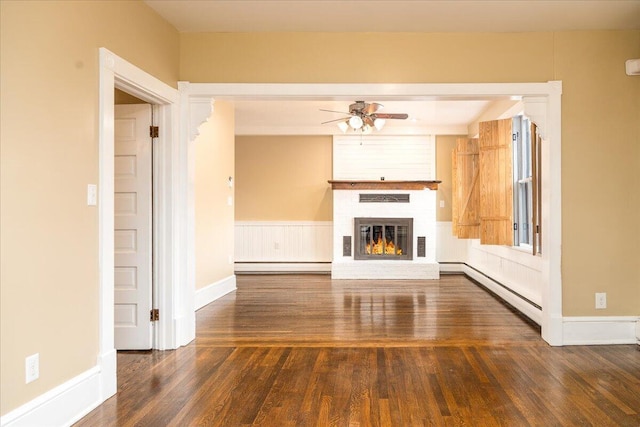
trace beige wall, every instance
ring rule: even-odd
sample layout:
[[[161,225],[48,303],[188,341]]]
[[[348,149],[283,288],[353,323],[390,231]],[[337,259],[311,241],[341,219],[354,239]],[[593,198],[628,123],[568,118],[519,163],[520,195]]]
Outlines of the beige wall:
[[[127,104],[148,104],[148,102],[141,100],[134,96],[115,88],[114,93],[114,104],[118,105]]]
[[[259,220],[264,221],[332,221],[332,196],[330,186],[327,181],[332,178],[332,136],[237,136],[236,141],[236,170],[237,178],[235,219],[239,221]]]
[[[548,81],[553,73],[553,33],[531,33],[503,34],[481,33],[468,34],[442,33],[233,33],[182,33],[181,38],[180,78],[193,82],[302,82],[332,82],[337,83],[360,82],[516,82]],[[350,46],[357,46],[358,52],[354,56],[353,49],[345,48],[346,42]]]
[[[562,130],[563,206],[563,306],[565,315],[640,315],[640,149],[640,76],[625,76],[624,60],[640,57],[640,31],[628,32],[561,33],[555,36],[555,78],[563,80]],[[607,292],[608,310],[594,310],[594,292]]]
[[[233,264],[228,261],[234,255],[234,206],[228,204],[228,197],[234,198],[234,188],[228,185],[229,176],[235,179],[234,164],[234,106],[228,102],[217,101],[214,106],[214,111],[210,119],[199,128],[200,133],[195,142],[195,240],[196,290],[233,275]]]
[[[639,182],[640,158],[640,78],[624,75],[624,60],[640,57],[640,31],[631,31],[453,34],[418,33],[370,34],[273,33],[265,34],[181,34],[180,79],[197,82],[526,82],[563,81],[562,132],[562,175],[563,243],[562,262],[564,315],[640,315],[640,269],[636,266],[640,255],[640,222],[636,219],[640,208]],[[594,311],[594,291],[608,292],[608,309]],[[366,62],[355,60],[350,49],[344,49],[345,38],[359,47],[359,58],[366,58]]]
[[[0,411],[3,415],[95,365],[98,351],[98,210],[86,205],[86,185],[98,181],[97,139],[98,47],[103,46],[174,87],[178,79],[196,82],[532,82],[558,79],[563,81],[562,133],[563,139],[562,181],[563,235],[562,269],[564,290],[563,309],[565,315],[640,315],[640,221],[640,200],[640,78],[624,76],[624,60],[640,57],[640,31],[492,34],[180,34],[140,1],[15,1],[0,1],[0,175],[1,202],[0,209],[0,360]],[[40,380],[24,385],[24,358],[40,352]],[[608,310],[594,311],[593,292],[608,292]],[[359,46],[361,62],[344,45],[346,39]],[[227,273],[212,271],[203,275],[202,283]],[[324,213],[313,219],[326,219]]]
[[[1,96],[0,105],[1,212],[0,358],[0,408],[3,415],[96,365],[98,353],[98,210],[85,204],[87,184],[98,182],[98,48],[103,46],[175,87],[178,76],[178,33],[141,2],[4,1],[0,3]],[[25,356],[40,353],[40,379],[25,386]]]
[[[437,193],[436,221],[452,221],[452,211],[451,207],[452,199],[452,152],[455,147],[457,138],[467,136],[441,135],[436,136],[436,179],[442,181],[439,185]],[[444,202],[444,207],[440,207],[441,202]]]

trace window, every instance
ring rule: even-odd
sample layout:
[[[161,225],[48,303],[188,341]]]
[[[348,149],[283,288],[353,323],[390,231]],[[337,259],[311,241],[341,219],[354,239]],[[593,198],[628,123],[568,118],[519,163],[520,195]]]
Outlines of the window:
[[[513,194],[514,246],[531,247],[534,254],[540,253],[539,228],[539,193],[540,185],[538,176],[540,167],[539,142],[535,125],[525,116],[515,116],[513,120]]]
[[[492,245],[511,245],[528,249],[535,255],[540,253],[541,241],[541,202],[540,164],[542,140],[538,134],[536,125],[526,117],[522,115],[512,118],[480,122],[478,139],[458,140],[452,156],[453,196],[452,216],[453,234],[459,238],[479,238],[481,244]]]

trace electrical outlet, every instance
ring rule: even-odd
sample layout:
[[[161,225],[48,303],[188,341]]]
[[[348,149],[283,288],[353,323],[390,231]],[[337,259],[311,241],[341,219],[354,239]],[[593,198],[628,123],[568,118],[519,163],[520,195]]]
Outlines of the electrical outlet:
[[[274,248],[275,250],[279,250],[280,248],[280,246],[278,242],[274,242]]]
[[[444,200],[440,200],[440,208],[444,208],[445,206],[445,202]]]
[[[25,362],[25,369],[26,373],[25,378],[26,384],[27,384],[39,378],[39,353],[26,357]]]
[[[595,308],[598,309],[606,309],[607,306],[606,293],[595,293]]]

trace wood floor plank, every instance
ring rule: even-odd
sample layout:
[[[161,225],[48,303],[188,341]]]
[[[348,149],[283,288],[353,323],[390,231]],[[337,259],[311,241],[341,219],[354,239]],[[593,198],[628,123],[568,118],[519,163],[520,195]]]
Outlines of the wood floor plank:
[[[76,426],[428,426],[640,426],[640,352],[635,345],[550,347],[541,339],[538,327],[462,276],[446,276],[436,281],[333,281],[327,276],[238,276],[238,290],[197,311],[197,336],[192,344],[174,351],[118,352],[118,393],[78,422]]]

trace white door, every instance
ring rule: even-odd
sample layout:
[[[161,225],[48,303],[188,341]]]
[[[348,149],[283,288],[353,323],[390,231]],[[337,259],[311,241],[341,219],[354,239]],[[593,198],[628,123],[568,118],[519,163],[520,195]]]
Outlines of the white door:
[[[119,350],[133,350],[150,349],[152,345],[152,324],[150,320],[150,311],[152,307],[152,140],[150,136],[151,114],[151,105],[115,105],[115,157],[114,161],[115,183],[114,206],[115,291],[114,300],[115,348]]]

